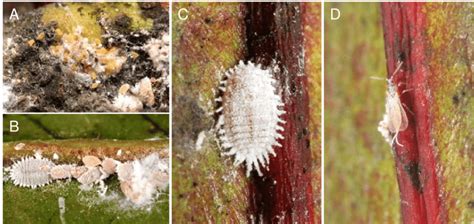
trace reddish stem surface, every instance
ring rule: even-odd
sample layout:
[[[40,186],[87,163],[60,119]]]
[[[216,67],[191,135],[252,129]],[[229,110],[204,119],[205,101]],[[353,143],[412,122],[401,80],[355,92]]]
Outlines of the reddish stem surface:
[[[259,178],[254,172],[253,181],[250,186],[252,204],[250,209],[255,222],[272,223],[315,223],[315,218],[311,176],[311,152],[309,146],[309,133],[308,129],[309,101],[307,88],[308,80],[304,74],[303,45],[303,32],[301,24],[301,9],[299,3],[247,3],[246,31],[247,35],[247,59],[270,67],[274,59],[282,70],[276,74],[282,93],[286,113],[283,117],[286,122],[283,133],[284,139],[280,141],[282,148],[275,148],[276,157],[271,157],[268,171],[264,171],[264,175]]]
[[[388,74],[392,74],[396,67],[398,60],[403,62],[402,70],[392,79],[398,87],[398,92],[407,113],[409,124],[407,129],[399,133],[398,140],[404,146],[394,145],[396,157],[396,167],[400,194],[403,223],[443,223],[440,202],[439,180],[436,171],[436,161],[431,133],[432,122],[430,106],[431,102],[430,91],[428,85],[428,77],[434,73],[428,67],[427,55],[430,47],[425,36],[427,28],[426,23],[426,16],[422,9],[424,3],[382,3],[382,10],[385,45],[388,69]]]

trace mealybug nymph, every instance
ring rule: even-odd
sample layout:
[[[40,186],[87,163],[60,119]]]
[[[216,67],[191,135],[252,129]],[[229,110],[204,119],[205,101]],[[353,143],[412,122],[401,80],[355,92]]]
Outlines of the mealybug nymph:
[[[247,177],[254,168],[261,177],[260,165],[265,169],[269,161],[269,154],[276,156],[273,146],[281,147],[277,140],[284,138],[280,133],[285,129],[281,126],[286,122],[280,116],[286,113],[282,108],[284,105],[280,96],[277,92],[277,81],[273,76],[273,69],[264,69],[259,65],[251,62],[245,63],[240,61],[238,65],[228,70],[224,75],[219,86],[219,93],[215,100],[217,104],[216,114],[218,115],[216,123],[217,135],[220,141],[220,147],[227,151],[223,154],[234,156],[234,163],[236,166],[246,162]]]
[[[15,162],[11,167],[10,173],[10,177],[15,185],[23,187],[29,187],[35,189],[36,187],[40,187],[50,183],[52,179],[49,174],[50,169],[54,166],[54,163],[47,159],[43,158],[24,157],[20,160]]]

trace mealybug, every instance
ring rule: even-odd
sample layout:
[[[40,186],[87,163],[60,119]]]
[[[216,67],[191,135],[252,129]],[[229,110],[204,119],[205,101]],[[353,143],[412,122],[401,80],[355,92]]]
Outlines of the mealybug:
[[[259,65],[251,62],[245,63],[240,61],[238,65],[228,70],[225,74],[219,86],[219,93],[216,98],[217,107],[216,114],[218,115],[216,125],[217,133],[220,143],[222,149],[227,150],[224,155],[234,155],[234,163],[236,166],[246,162],[247,177],[254,168],[261,177],[260,165],[265,168],[269,162],[269,154],[276,156],[273,146],[282,147],[277,140],[284,138],[281,134],[285,122],[280,116],[286,113],[282,108],[284,104],[281,97],[278,93],[276,87],[277,81],[273,76],[273,69],[264,69]]]

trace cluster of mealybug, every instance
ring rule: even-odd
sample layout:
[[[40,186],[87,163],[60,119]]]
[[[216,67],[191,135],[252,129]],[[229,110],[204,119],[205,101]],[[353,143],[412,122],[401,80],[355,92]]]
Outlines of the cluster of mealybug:
[[[81,183],[85,185],[89,185],[106,178],[109,174],[103,171],[103,168],[97,165],[100,165],[100,161],[96,156],[87,156],[83,158],[84,166],[77,166],[74,164],[63,164],[57,165],[48,159],[37,156],[36,158],[30,157],[24,157],[14,163],[10,169],[10,178],[16,186],[35,188],[43,186],[50,183],[53,180],[77,178],[76,179]],[[90,157],[92,157],[99,161],[99,163],[89,167],[90,162],[85,160]]]
[[[156,152],[142,159],[124,163],[118,165],[116,169],[120,183],[120,187],[125,196],[136,205],[145,205],[151,203],[155,194],[166,189],[168,185],[169,178],[168,161],[160,157]]]
[[[234,156],[234,164],[237,166],[245,162],[248,176],[254,168],[261,177],[260,165],[265,169],[269,161],[269,154],[276,156],[273,146],[281,147],[277,140],[284,138],[280,133],[284,129],[281,124],[286,122],[279,117],[286,112],[281,109],[284,105],[280,96],[277,92],[277,80],[273,77],[273,73],[272,69],[264,69],[259,65],[254,64],[251,62],[245,63],[241,60],[238,65],[225,72],[218,88],[218,93],[215,100],[217,105],[216,110],[217,119],[216,123],[217,135],[220,141],[220,145],[225,151],[225,155]]]
[[[399,62],[396,69],[392,75],[391,78],[387,80],[388,89],[386,98],[385,111],[382,121],[379,122],[378,130],[382,135],[392,146],[394,142],[401,146],[402,146],[398,141],[397,137],[399,132],[407,129],[408,125],[408,121],[406,113],[401,102],[398,94],[397,87],[393,82],[393,78],[398,72],[400,70],[403,63]]]
[[[43,186],[50,183],[54,180],[66,179],[70,179],[74,178],[84,186],[91,186],[98,183],[104,185],[103,181],[111,175],[117,173],[120,183],[121,189],[125,196],[136,205],[144,205],[149,204],[153,201],[155,193],[167,190],[169,179],[168,160],[160,157],[158,153],[153,153],[141,159],[124,163],[110,158],[105,158],[102,160],[95,156],[84,156],[82,159],[83,165],[79,166],[72,164],[64,164],[56,165],[48,159],[37,156],[36,158],[30,157],[24,157],[14,163],[10,168],[9,176],[13,183],[18,186],[34,188]]]

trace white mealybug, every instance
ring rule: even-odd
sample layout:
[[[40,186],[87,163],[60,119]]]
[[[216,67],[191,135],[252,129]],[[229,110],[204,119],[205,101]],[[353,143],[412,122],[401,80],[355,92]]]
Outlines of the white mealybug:
[[[123,163],[108,157],[101,161],[97,156],[88,155],[83,157],[84,166],[77,166],[74,164],[64,164],[56,165],[48,159],[42,158],[38,151],[35,157],[24,157],[14,163],[11,167],[7,169],[10,178],[16,186],[36,188],[43,186],[54,180],[67,179],[75,178],[81,185],[81,190],[90,190],[93,185],[99,184],[99,194],[103,197],[108,189],[103,180],[116,173],[120,182],[120,187],[125,196],[137,206],[148,205],[156,199],[158,194],[167,189],[169,184],[169,159],[160,157],[159,153],[153,153],[143,158]]]
[[[65,179],[69,178],[69,180],[72,176],[71,170],[75,169],[75,166],[70,164],[64,164],[62,165],[57,165],[51,168],[49,173],[52,179],[56,180],[61,179]]]
[[[169,174],[168,167],[169,161],[160,157],[158,153],[153,153],[139,160],[118,164],[116,169],[120,183],[120,187],[125,196],[136,205],[146,205],[151,203],[156,194],[168,187],[169,183]]]
[[[220,147],[227,151],[223,154],[234,156],[234,164],[237,166],[245,162],[248,176],[254,168],[261,177],[260,165],[265,169],[269,161],[269,154],[276,156],[273,146],[282,147],[277,140],[284,137],[280,134],[284,129],[281,124],[286,122],[279,117],[286,112],[281,109],[284,105],[280,96],[277,92],[276,84],[277,82],[273,75],[272,69],[264,69],[259,65],[254,64],[250,62],[247,64],[241,61],[238,65],[228,70],[225,74],[219,86],[219,93],[216,99],[217,107],[216,114],[218,115],[216,125],[217,135],[220,141]]]
[[[116,172],[116,168],[118,163],[119,162],[111,158],[107,158],[107,157],[102,161],[101,165],[103,169],[104,172],[110,175]]]
[[[88,171],[88,168],[84,166],[77,166],[73,168],[72,168],[70,172],[72,176],[73,177],[77,179],[83,174]]]
[[[87,167],[87,171],[77,178],[78,182],[86,186],[90,186],[95,183],[97,183],[100,181],[101,173],[99,168],[97,167]]]
[[[402,146],[398,141],[397,137],[399,132],[407,129],[408,125],[408,121],[407,116],[399,97],[396,85],[392,82],[393,78],[401,68],[403,62],[399,62],[396,69],[392,75],[390,79],[387,80],[388,87],[385,108],[385,113],[383,117],[382,121],[379,122],[378,130],[383,136],[392,146],[395,141],[398,145]]]
[[[35,189],[36,187],[40,187],[50,183],[53,180],[49,174],[50,169],[54,166],[54,163],[47,159],[43,158],[24,157],[20,160],[15,162],[11,167],[10,173],[10,177],[15,185],[23,187],[29,187]]]

